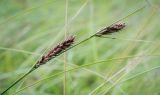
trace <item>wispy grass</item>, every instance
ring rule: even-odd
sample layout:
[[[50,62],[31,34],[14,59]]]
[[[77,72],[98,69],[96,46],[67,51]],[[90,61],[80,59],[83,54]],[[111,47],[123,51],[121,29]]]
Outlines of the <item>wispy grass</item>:
[[[65,1],[47,1],[45,3],[40,1],[30,8],[28,6],[25,10],[19,11],[13,11],[14,16],[9,13],[11,12],[5,13],[9,16],[4,17],[2,13],[1,17],[5,18],[1,21],[0,27],[2,32],[0,36],[1,42],[1,46],[0,51],[2,52],[0,56],[1,62],[0,67],[2,76],[0,78],[3,82],[0,86],[1,91],[8,86],[13,80],[21,74],[32,64],[42,55],[58,42],[65,36],[66,26],[63,24],[67,22],[63,19],[66,15],[66,8],[68,11],[68,29],[69,34],[75,34],[77,38],[77,42],[87,37],[87,34],[91,35],[98,30],[97,28],[110,24],[114,20],[116,24],[118,19],[124,15],[129,14],[118,21],[124,20],[127,24],[127,28],[120,33],[113,35],[109,35],[104,38],[96,38],[83,44],[79,47],[73,49],[74,52],[68,52],[65,59],[59,57],[54,61],[50,61],[55,64],[50,64],[43,67],[16,87],[8,94],[16,94],[23,91],[23,94],[37,94],[41,93],[46,94],[50,93],[58,95],[62,95],[63,85],[62,80],[65,74],[68,73],[67,81],[66,83],[72,85],[64,85],[64,88],[68,88],[64,92],[74,95],[84,95],[95,90],[96,95],[104,95],[107,93],[118,95],[117,92],[123,95],[138,94],[145,95],[156,94],[158,87],[158,78],[155,76],[148,76],[148,72],[153,75],[159,72],[159,55],[154,55],[159,53],[159,33],[158,20],[159,16],[158,13],[159,9],[155,2],[159,2],[156,0],[145,0],[148,2],[146,6],[139,9],[138,12],[132,13],[133,8],[138,8],[146,2],[137,0],[128,2],[118,1],[113,0],[112,2],[103,0],[101,1],[90,0],[74,1],[68,1],[68,7],[67,9]],[[17,35],[23,30],[20,26],[26,22],[29,24],[30,28],[23,37]],[[138,85],[152,84],[148,82],[144,82],[149,80],[153,81],[152,88],[149,90]],[[63,72],[63,67],[62,65],[64,61],[67,62],[66,68]],[[138,65],[131,64],[130,67],[125,67],[132,61]],[[130,87],[138,87],[142,91],[134,90]],[[93,63],[93,60],[97,60],[101,64]],[[137,83],[138,79],[141,79],[141,83]],[[19,6],[15,0],[12,5],[16,4]],[[132,57],[127,55],[137,55]],[[26,3],[30,6],[31,2]],[[140,56],[139,55],[140,53],[145,53]],[[7,5],[6,8],[0,8],[7,10]],[[124,70],[132,70],[129,72]],[[138,77],[143,74],[145,76]],[[39,77],[41,76],[46,76],[43,78]],[[104,84],[102,87],[99,85]],[[89,77],[93,75],[95,77]],[[52,82],[55,85],[51,85]],[[36,17],[34,21],[34,16]],[[130,75],[129,77],[125,75]],[[37,84],[40,85],[33,86]],[[81,48],[81,51],[78,49]],[[79,72],[75,71],[79,70]],[[110,79],[110,81],[106,80]]]
[[[67,38],[68,34],[68,0],[65,0],[65,40]],[[64,72],[64,76],[63,85],[63,95],[67,95],[67,74],[68,73]],[[67,67],[67,54],[65,51],[64,56],[64,71],[66,71]]]
[[[50,79],[55,77],[56,76],[63,74],[65,73],[63,72],[69,72],[74,71],[80,69],[84,67],[92,66],[98,64],[111,61],[116,60],[121,60],[130,58],[139,57],[145,57],[143,56],[126,56],[128,57],[116,58],[110,59],[106,61],[101,61],[89,64],[87,64],[80,66],[75,67],[77,68],[70,69],[66,71],[64,71],[54,74],[49,77],[45,78],[43,78],[40,80],[30,85],[25,87],[18,91],[13,94],[13,95],[18,93],[24,90],[29,87],[31,87],[38,84],[39,83]],[[149,70],[142,72],[144,73],[138,74],[134,76],[137,77],[137,75],[140,75],[153,70],[156,69],[160,68],[158,67],[160,66],[153,68]],[[160,55],[144,55],[147,56],[160,56]],[[117,74],[124,70],[125,69],[121,69]],[[133,79],[134,77],[130,78],[128,79]],[[113,77],[117,75],[115,73],[115,75]],[[126,79],[125,81],[127,81]]]

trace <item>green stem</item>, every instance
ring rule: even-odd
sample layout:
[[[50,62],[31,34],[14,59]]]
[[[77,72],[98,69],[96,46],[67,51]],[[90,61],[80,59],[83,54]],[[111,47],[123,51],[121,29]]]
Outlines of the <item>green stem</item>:
[[[34,68],[33,68],[30,70],[20,78],[16,81],[4,91],[0,94],[3,95],[10,89],[19,82],[27,76],[36,69]]]
[[[37,64],[35,64],[29,72],[28,72],[16,81],[4,91],[0,94],[3,95],[14,86],[23,79],[35,70],[38,69],[33,67]],[[94,37],[97,37],[95,35],[99,32],[98,30],[98,32],[94,34],[80,42],[65,50],[57,55],[56,57],[71,49],[79,45],[84,42],[85,42]],[[146,8],[144,7],[146,6],[142,7],[138,9],[132,13],[117,21],[115,23],[124,19],[138,12],[144,8]]]
[[[34,68],[34,65],[33,68],[20,78],[16,81],[4,91],[0,94],[3,95],[15,85],[27,76],[35,70],[38,68]],[[71,49],[81,44],[82,43],[87,41],[93,37],[94,37],[95,34],[87,38],[73,46],[62,52],[58,55],[56,57]]]

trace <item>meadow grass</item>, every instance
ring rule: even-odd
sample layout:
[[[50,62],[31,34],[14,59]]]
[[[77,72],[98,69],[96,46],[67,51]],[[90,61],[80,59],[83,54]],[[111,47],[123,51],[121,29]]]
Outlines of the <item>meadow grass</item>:
[[[160,15],[159,0],[132,0],[108,0],[51,0],[53,1],[45,0],[34,1],[28,0],[2,0],[0,3],[0,27],[1,31],[0,38],[0,60],[0,92],[3,91],[19,77],[27,72],[38,59],[52,47],[64,38],[70,35],[76,35],[76,43],[81,41],[86,38],[95,33],[104,26],[108,26],[121,18],[127,25],[127,27],[119,33],[107,36],[107,38],[94,38],[74,48],[66,53],[64,57],[60,56],[40,68],[34,72],[24,80],[11,89],[7,94],[8,95],[16,94],[23,95],[31,94],[32,95],[157,95],[160,93],[159,60],[160,49],[159,48],[159,38],[160,34],[159,19]],[[145,5],[146,7],[133,15],[129,15],[135,10],[140,8]],[[113,37],[117,39],[110,39]],[[127,16],[127,18],[123,17]]]

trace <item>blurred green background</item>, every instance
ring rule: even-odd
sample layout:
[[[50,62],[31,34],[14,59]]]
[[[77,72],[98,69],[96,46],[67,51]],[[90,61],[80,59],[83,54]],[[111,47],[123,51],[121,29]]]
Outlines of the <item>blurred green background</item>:
[[[10,90],[7,95],[17,94],[15,95],[160,95],[160,48],[159,50],[160,42],[160,0],[0,0],[0,92],[4,91],[9,86],[17,79],[28,71],[36,62],[41,56],[44,53],[64,40],[65,36],[74,35],[76,36],[76,43],[81,41],[86,38],[95,33],[102,28],[111,24],[128,15],[130,15],[121,21],[126,23],[127,27],[120,32],[107,37],[114,37],[117,39],[103,38],[94,38],[74,48],[66,53],[66,58],[62,55],[49,62],[35,71],[25,79]],[[68,69],[77,68],[74,70],[66,72],[66,77],[63,72],[64,68]],[[131,15],[134,11],[144,6],[146,7],[138,12]],[[22,89],[29,85],[33,85],[33,86]],[[88,66],[82,66],[87,64],[92,64]],[[66,67],[64,67],[64,63],[67,63]],[[60,73],[56,76],[53,76],[58,73]],[[33,84],[38,81],[36,85]],[[20,93],[14,93],[18,91]],[[79,66],[79,68],[75,67]]]

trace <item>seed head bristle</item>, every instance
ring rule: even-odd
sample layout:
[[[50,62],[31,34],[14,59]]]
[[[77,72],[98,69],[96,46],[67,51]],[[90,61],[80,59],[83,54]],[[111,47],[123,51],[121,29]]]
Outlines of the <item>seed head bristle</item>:
[[[38,61],[34,67],[35,68],[37,68],[41,65],[45,64],[50,60],[54,58],[67,49],[74,43],[75,37],[74,36],[70,36],[67,40],[65,40],[61,43],[49,51],[47,55],[42,56],[42,58]]]
[[[115,24],[114,24],[108,27],[106,27],[98,32],[96,35],[96,36],[100,37],[104,35],[108,35],[113,33],[118,32],[124,28],[126,26],[125,23],[117,23]]]

